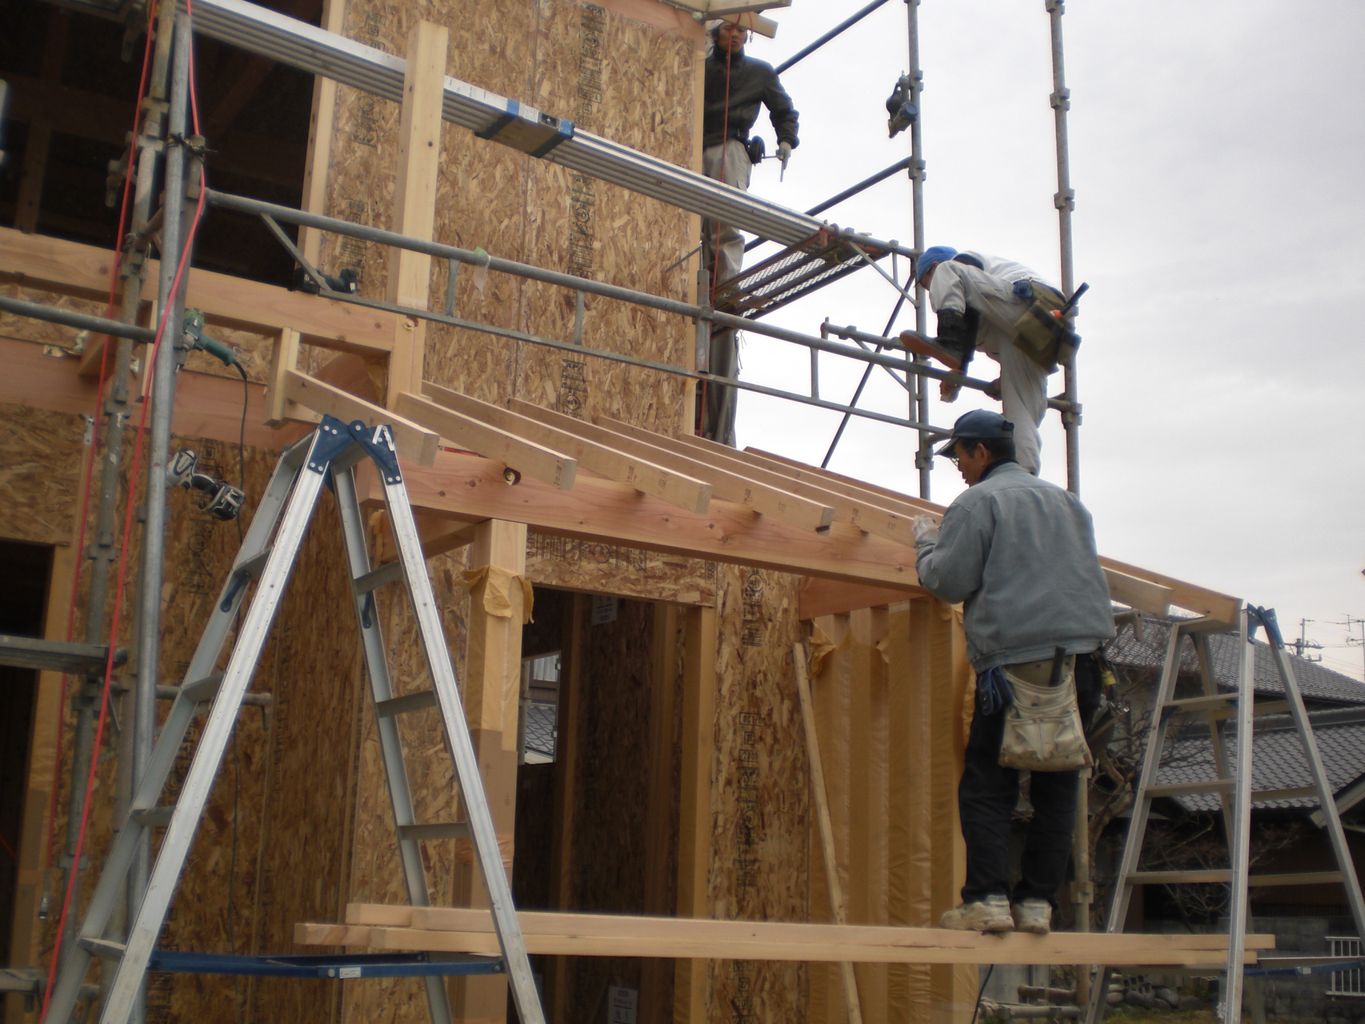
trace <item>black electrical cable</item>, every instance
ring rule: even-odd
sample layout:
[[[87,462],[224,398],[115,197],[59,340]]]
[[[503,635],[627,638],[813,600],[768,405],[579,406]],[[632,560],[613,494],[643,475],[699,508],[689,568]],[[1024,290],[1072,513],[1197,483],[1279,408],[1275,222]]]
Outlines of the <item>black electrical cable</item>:
[[[971,1024],[976,1024],[982,1001],[984,995],[984,991],[989,981],[994,968],[994,964],[990,964],[980,986],[973,1013]]]

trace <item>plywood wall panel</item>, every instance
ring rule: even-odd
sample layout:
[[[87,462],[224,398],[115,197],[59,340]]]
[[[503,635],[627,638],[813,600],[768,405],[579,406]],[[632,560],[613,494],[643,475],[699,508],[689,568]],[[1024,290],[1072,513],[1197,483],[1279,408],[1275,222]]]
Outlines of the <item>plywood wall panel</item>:
[[[729,919],[802,920],[806,915],[809,896],[807,836],[811,819],[800,710],[791,662],[791,647],[799,638],[796,577],[764,570],[727,566],[719,569],[716,728],[717,768],[712,798],[715,819],[711,888],[715,916]],[[715,966],[709,1019],[722,1019],[731,1014],[740,1020],[801,1022],[805,1019],[806,964],[727,962]]]
[[[619,596],[668,601],[683,604],[714,604],[716,591],[717,563],[608,543],[551,535],[532,530],[528,532],[527,569],[529,578],[538,586],[551,586]]]

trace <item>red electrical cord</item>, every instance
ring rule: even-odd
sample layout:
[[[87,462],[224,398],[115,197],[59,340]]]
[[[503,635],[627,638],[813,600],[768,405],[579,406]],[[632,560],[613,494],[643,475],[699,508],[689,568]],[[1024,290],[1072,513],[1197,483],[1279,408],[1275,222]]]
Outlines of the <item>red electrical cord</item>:
[[[77,530],[76,561],[68,607],[66,636],[69,643],[75,640],[77,610],[83,573],[84,553],[96,454],[99,446],[101,417],[107,376],[111,339],[105,336],[99,372],[90,447],[87,451]],[[134,163],[131,147],[123,181],[114,257],[112,262],[105,314],[106,318],[113,316],[118,278],[123,256],[123,240],[129,206]],[[60,766],[63,760],[64,734],[64,714],[59,713],[56,720],[52,784],[50,788],[49,823],[46,852],[46,868],[49,872],[54,865]],[[154,0],[148,11],[149,24],[135,106],[131,139],[136,140],[140,133],[142,107],[149,67],[156,5]],[[65,711],[70,676],[63,673],[58,708]]]
[[[77,874],[74,866],[80,863],[88,828],[92,797],[96,779],[99,753],[107,720],[116,640],[119,630],[127,579],[127,559],[131,537],[135,502],[129,500],[126,506],[121,541],[117,580],[109,631],[109,641],[100,706],[79,829],[54,943],[54,953],[48,972],[40,1020],[47,1016],[58,965],[56,951],[60,950],[61,942],[71,911]],[[203,214],[206,188],[205,176],[201,166],[197,203],[178,260],[170,291],[172,296],[178,292],[187,267],[189,254]],[[144,401],[129,476],[130,483],[138,478],[144,449],[149,401]],[[167,303],[161,314],[147,361],[149,367],[154,366],[164,334],[167,320],[175,303]],[[188,87],[193,127],[196,136],[200,129],[192,49],[189,55]],[[192,17],[192,3],[187,0],[186,17]]]

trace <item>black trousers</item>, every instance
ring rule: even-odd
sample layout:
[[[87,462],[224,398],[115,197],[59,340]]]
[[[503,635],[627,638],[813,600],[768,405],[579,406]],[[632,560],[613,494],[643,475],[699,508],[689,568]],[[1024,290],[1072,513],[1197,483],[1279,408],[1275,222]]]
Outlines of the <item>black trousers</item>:
[[[1077,798],[1078,771],[1074,770],[1055,772],[1031,772],[1030,797],[1034,811],[1024,844],[1020,882],[1011,886],[1010,823],[1019,793],[1019,771],[998,765],[1004,722],[1004,711],[985,716],[978,707],[973,717],[958,794],[961,825],[966,847],[966,883],[960,892],[964,903],[978,901],[990,895],[1006,895],[1015,901],[1042,898],[1055,906],[1055,893],[1067,876]]]

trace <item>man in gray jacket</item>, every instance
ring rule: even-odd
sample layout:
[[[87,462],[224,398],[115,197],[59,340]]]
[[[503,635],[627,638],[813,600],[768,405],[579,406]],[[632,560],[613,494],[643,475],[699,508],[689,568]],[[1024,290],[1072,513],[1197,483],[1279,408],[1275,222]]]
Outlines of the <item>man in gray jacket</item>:
[[[969,487],[948,508],[939,525],[925,515],[913,521],[920,584],[943,601],[963,602],[968,654],[977,675],[976,702],[959,789],[959,810],[968,859],[961,906],[942,915],[940,926],[993,933],[1019,929],[1042,934],[1049,931],[1056,892],[1066,875],[1075,813],[1077,770],[1033,772],[1029,790],[1033,811],[1024,849],[1020,882],[1010,886],[1009,838],[1011,817],[1018,799],[1018,771],[999,764],[1010,678],[1035,685],[1066,684],[1073,676],[1075,655],[1092,653],[1114,634],[1112,606],[1096,549],[1091,518],[1076,496],[1027,472],[1014,459],[1013,424],[995,412],[977,409],[958,418],[952,436],[937,454],[953,458]]]

